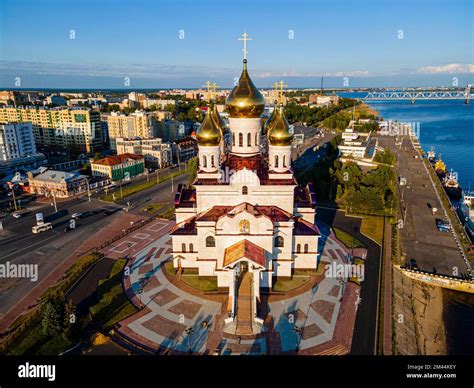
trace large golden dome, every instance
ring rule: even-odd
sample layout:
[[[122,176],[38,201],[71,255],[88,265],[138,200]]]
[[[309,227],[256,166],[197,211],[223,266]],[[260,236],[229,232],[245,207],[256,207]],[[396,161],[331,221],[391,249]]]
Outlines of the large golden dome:
[[[254,85],[247,71],[247,60],[245,58],[243,64],[243,70],[238,83],[233,89],[226,99],[226,108],[231,118],[255,118],[260,117],[264,109],[265,101],[263,96]]]
[[[294,136],[289,130],[289,125],[284,115],[282,106],[278,107],[280,108],[275,108],[274,112],[271,118],[272,121],[269,124],[267,128],[267,136],[269,145],[276,146],[288,146],[292,144]]]
[[[199,146],[218,146],[222,138],[222,132],[216,123],[212,115],[210,108],[208,108],[206,115],[200,127],[196,133],[197,140]]]

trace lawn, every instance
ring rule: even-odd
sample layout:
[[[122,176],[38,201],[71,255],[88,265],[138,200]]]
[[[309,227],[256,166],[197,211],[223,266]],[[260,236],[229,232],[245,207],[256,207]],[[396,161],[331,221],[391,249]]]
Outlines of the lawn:
[[[274,282],[273,287],[273,291],[278,292],[287,292],[299,287],[306,283],[310,280],[310,276],[294,276],[290,278],[279,278]]]
[[[190,275],[183,274],[180,278],[182,281],[192,287],[204,292],[217,291],[217,277],[210,276],[206,276]]]
[[[62,336],[58,335],[52,337],[48,337],[43,334],[42,327],[42,316],[36,318],[32,324],[24,334],[11,344],[6,352],[7,355],[58,355],[73,346],[73,344]]]
[[[130,302],[124,292],[122,285],[122,271],[127,261],[124,259],[119,259],[112,268],[108,278],[100,280],[97,292],[99,302],[90,308],[91,315],[106,329],[110,329],[115,324],[136,312],[136,308]]]
[[[321,264],[320,263],[317,270],[309,269],[294,269],[293,271],[293,275],[299,276],[303,275],[312,276],[321,275],[323,274],[325,270],[325,266]]]
[[[383,217],[369,216],[364,216],[362,220],[360,232],[367,236],[375,241],[380,245],[381,245],[383,241],[384,219]]]
[[[155,179],[150,179],[150,181],[135,184],[131,184],[124,186],[120,190],[120,187],[117,187],[114,192],[101,196],[101,200],[110,202],[114,202],[114,198],[113,194],[115,194],[115,201],[120,199],[150,188],[156,185],[164,182],[171,179],[171,177],[176,177],[185,174],[187,171],[183,169],[182,171],[171,172],[163,176],[160,176],[159,183],[157,183]]]
[[[149,213],[149,214],[153,214],[161,210],[165,204],[163,203],[153,203],[144,208],[143,207],[143,211]]]
[[[348,233],[338,228],[334,227],[333,228],[333,229],[336,235],[337,239],[343,243],[348,249],[355,248],[365,247],[365,245],[359,240]]]

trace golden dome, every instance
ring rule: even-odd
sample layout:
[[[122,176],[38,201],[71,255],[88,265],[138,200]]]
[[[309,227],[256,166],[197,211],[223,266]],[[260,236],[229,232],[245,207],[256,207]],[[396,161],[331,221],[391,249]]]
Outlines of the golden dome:
[[[287,146],[292,144],[294,136],[289,130],[289,125],[284,115],[282,105],[277,109],[275,109],[273,114],[270,119],[272,120],[267,128],[268,128],[267,136],[269,145],[276,146]]]
[[[199,146],[218,146],[222,138],[222,133],[212,116],[212,113],[208,107],[206,115],[200,127],[196,133],[197,140]]]
[[[225,125],[218,112],[216,103],[215,105],[214,103],[211,114],[214,121],[217,126],[220,130],[221,132],[221,136],[224,131]]]
[[[271,115],[266,121],[263,126],[263,133],[265,136],[268,132],[268,131],[273,125],[275,121],[277,114],[278,113],[276,113],[278,109],[275,101],[275,106],[273,111]]]
[[[226,108],[229,113],[230,117],[237,118],[255,118],[260,117],[264,109],[265,101],[263,96],[254,85],[247,71],[247,61],[245,58],[244,61],[243,70],[238,83],[233,89],[226,99]]]

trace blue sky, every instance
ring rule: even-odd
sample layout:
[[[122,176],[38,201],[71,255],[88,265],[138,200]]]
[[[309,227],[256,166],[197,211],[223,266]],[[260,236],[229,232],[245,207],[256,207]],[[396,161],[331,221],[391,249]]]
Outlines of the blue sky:
[[[251,74],[257,86],[266,87],[283,78],[291,87],[319,86],[322,75],[327,86],[344,86],[345,77],[347,86],[384,86],[451,85],[454,76],[461,85],[474,80],[473,41],[473,6],[471,0],[410,0],[296,1],[206,1],[86,0],[64,1],[47,0],[27,1],[2,0],[0,7],[0,87],[14,87],[18,76],[22,87],[123,88],[125,76],[130,79],[130,88],[199,87],[208,79],[215,80],[223,87],[230,87],[240,72],[242,56],[242,43],[237,40],[244,30],[254,39],[248,43],[248,57]],[[184,31],[184,39],[180,39],[180,30]],[[70,39],[72,29],[76,39]],[[290,39],[292,29],[294,38]]]

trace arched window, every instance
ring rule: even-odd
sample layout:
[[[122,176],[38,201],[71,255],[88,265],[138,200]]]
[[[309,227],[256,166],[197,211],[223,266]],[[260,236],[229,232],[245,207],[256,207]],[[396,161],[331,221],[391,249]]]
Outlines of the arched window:
[[[277,236],[275,239],[275,247],[284,247],[284,240],[282,236]]]
[[[248,188],[247,186],[243,186],[242,189],[242,195],[248,195]]]
[[[281,167],[286,167],[286,155],[284,155],[283,158],[283,166]]]
[[[248,220],[241,220],[239,224],[239,229],[240,233],[245,234],[249,234],[250,232],[250,224]]]
[[[250,147],[251,145],[251,133],[248,133],[247,136],[247,146]]]
[[[255,144],[257,147],[258,143],[258,133],[259,132],[255,133]]]
[[[297,244],[296,254],[297,253],[301,253],[301,244]]]
[[[304,244],[304,253],[308,253],[309,252],[309,248],[308,244]]]
[[[189,246],[189,250],[190,252],[194,252],[194,248],[192,243],[190,243]]]
[[[239,147],[243,147],[243,133],[239,133]]]
[[[206,168],[207,168],[207,156],[205,155],[203,155],[203,167]]]
[[[215,167],[215,159],[214,155],[211,155],[211,167]]]
[[[214,237],[210,236],[209,235],[206,239],[206,247],[215,247],[215,241]]]
[[[279,159],[278,155],[275,155],[275,160],[274,164],[275,168],[278,168],[279,166]]]
[[[235,139],[235,133],[232,133],[232,144],[235,145],[236,144]]]
[[[184,243],[182,243],[182,252],[186,252],[186,244]]]

